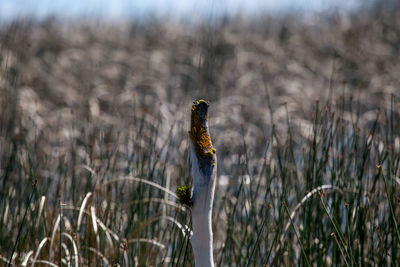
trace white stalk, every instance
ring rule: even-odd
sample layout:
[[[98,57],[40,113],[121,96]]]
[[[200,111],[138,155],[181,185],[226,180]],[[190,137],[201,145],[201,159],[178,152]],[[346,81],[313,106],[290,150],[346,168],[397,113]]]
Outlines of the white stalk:
[[[208,103],[202,100],[194,103],[192,110],[191,128],[189,132],[190,138],[191,175],[193,180],[192,213],[192,223],[193,233],[191,241],[193,251],[195,259],[195,267],[214,267],[213,254],[212,212],[216,175],[216,165],[217,161],[215,151],[212,145],[208,130],[207,116],[208,112]]]
[[[212,216],[213,198],[214,198],[216,170],[215,165],[210,175],[205,175],[200,171],[198,162],[192,142],[190,146],[191,153],[192,165],[191,174],[194,181],[192,216],[193,235],[191,241],[192,246],[195,259],[195,266],[210,267],[214,266],[213,255],[213,243],[212,220]]]

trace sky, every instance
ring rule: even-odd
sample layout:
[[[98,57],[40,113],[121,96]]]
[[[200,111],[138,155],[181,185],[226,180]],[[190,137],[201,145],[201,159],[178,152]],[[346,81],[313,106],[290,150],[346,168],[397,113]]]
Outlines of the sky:
[[[221,14],[234,15],[238,13],[250,14],[268,13],[293,12],[322,12],[332,10],[343,12],[354,10],[361,4],[373,0],[246,0],[156,0],[0,0],[0,20],[5,21],[21,17],[33,17],[41,19],[50,16],[56,16],[61,18],[88,17],[104,17],[114,19],[142,18],[151,15],[167,16],[181,18],[196,16],[201,17],[206,17],[211,13],[215,15]]]

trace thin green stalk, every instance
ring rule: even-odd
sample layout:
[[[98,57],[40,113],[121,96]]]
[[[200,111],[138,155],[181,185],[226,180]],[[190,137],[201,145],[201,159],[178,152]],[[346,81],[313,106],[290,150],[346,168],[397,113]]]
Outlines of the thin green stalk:
[[[381,174],[382,174],[385,186],[385,190],[389,205],[392,219],[395,226],[396,234],[399,241],[400,241],[400,236],[397,223],[396,218],[393,207],[392,202],[390,199],[390,194],[386,179],[386,178],[382,171],[380,169]]]
[[[264,216],[261,226],[260,230],[258,231],[256,241],[251,252],[250,256],[248,257],[248,261],[246,265],[246,267],[248,267],[250,264],[252,258],[257,247],[259,243],[259,241],[261,237],[262,232],[264,228],[267,218],[267,216]]]
[[[346,255],[344,255],[344,259],[346,264],[346,266],[350,266],[346,258],[352,259],[351,258],[346,248],[348,246],[346,245],[344,237],[336,221],[332,215],[331,216],[330,210],[327,206],[323,199],[323,192],[321,192],[320,195],[321,202],[325,211],[329,218],[336,232],[339,237],[339,240],[344,249],[346,253]]]
[[[61,198],[59,201],[59,211],[60,221],[59,225],[60,229],[59,234],[59,266],[61,266],[62,260],[62,220],[63,222],[62,213],[62,209]]]
[[[32,191],[30,195],[22,221],[21,221],[17,236],[16,240],[14,244],[12,252],[9,259],[8,264],[7,266],[10,267],[12,262],[13,257],[21,234],[23,225],[25,221],[28,210],[33,198],[35,190],[37,184],[37,180],[36,180],[33,182]]]
[[[287,202],[283,202],[283,206],[284,206],[287,213],[289,217],[290,223],[294,231],[301,248],[302,253],[307,265],[307,266],[311,267],[311,265],[306,254],[303,246],[302,241],[300,238],[294,225],[292,219],[290,215],[290,212],[286,203]]]

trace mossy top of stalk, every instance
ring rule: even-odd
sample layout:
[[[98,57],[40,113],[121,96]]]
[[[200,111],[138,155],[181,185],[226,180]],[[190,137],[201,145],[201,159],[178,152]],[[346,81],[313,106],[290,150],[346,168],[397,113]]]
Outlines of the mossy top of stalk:
[[[208,174],[208,170],[215,166],[215,157],[216,149],[213,147],[210,135],[208,129],[208,111],[209,105],[207,101],[203,100],[194,101],[191,111],[191,124],[189,133],[199,164],[200,169],[202,170],[204,174]]]

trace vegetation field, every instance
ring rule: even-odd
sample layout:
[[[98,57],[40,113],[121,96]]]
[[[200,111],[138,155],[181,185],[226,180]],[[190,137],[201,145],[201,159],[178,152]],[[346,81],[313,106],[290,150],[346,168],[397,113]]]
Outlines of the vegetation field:
[[[400,10],[377,9],[348,15],[331,15],[245,18],[229,18],[208,24],[152,20],[137,22],[104,22],[100,20],[60,21],[54,18],[39,22],[24,20],[0,25],[0,266],[194,266],[190,241],[190,209],[179,204],[174,193],[178,186],[191,183],[188,154],[190,110],[193,99],[210,100],[210,129],[218,160],[218,178],[213,212],[214,252],[216,266],[400,266]]]

